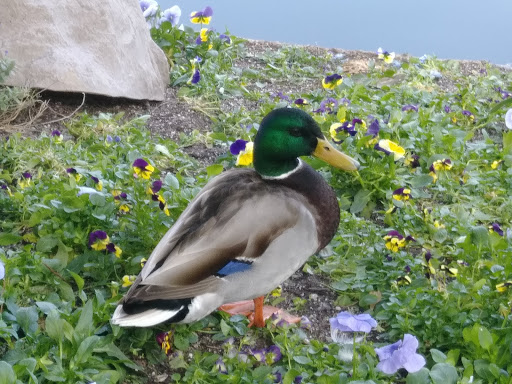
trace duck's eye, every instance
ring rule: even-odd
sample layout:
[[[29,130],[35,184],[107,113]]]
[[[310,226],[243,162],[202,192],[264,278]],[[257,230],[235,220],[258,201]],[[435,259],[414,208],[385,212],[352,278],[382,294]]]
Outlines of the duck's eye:
[[[296,128],[291,128],[290,130],[289,128],[289,133],[291,136],[298,137],[302,136],[302,133],[300,129]]]

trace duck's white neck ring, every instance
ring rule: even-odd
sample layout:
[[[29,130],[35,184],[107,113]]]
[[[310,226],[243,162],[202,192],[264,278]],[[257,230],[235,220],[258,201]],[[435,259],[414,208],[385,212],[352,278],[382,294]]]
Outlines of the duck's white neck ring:
[[[278,176],[269,176],[261,175],[263,179],[268,180],[281,180],[286,178],[299,171],[303,166],[303,162],[299,157],[298,161],[299,161],[297,166],[293,169],[290,171],[285,173]]]

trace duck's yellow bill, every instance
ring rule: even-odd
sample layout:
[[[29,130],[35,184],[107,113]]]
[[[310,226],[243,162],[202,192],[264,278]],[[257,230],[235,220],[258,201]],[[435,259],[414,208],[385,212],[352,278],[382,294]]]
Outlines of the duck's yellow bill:
[[[360,168],[360,164],[356,160],[334,148],[327,139],[323,138],[324,139],[318,139],[318,144],[312,155],[324,161],[333,166],[346,171],[355,171]]]

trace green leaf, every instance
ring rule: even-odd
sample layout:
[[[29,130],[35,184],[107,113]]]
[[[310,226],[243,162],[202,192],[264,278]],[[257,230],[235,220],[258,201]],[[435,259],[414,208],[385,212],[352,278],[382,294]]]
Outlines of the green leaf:
[[[431,176],[427,174],[422,174],[412,178],[409,183],[411,187],[416,188],[422,188],[432,184],[433,180],[432,176]]]
[[[503,133],[503,152],[505,153],[512,154],[512,131],[508,131]]]
[[[493,344],[493,339],[491,334],[485,327],[481,326],[480,326],[478,330],[478,338],[480,346],[486,350],[489,350],[490,348]]]
[[[17,310],[16,315],[16,320],[25,333],[25,334],[30,335],[34,334],[38,329],[38,319],[39,319],[37,310],[35,306],[30,307],[21,307]]]
[[[447,356],[442,352],[436,349],[432,348],[430,351],[431,355],[433,359],[436,363],[445,363],[447,359]]]
[[[283,379],[283,384],[292,384],[297,376],[300,376],[301,372],[296,369],[291,368],[293,369],[288,370],[285,375]]]
[[[460,354],[460,350],[458,349],[452,349],[454,350],[450,350],[447,354],[447,358],[446,362],[454,366],[456,366],[458,362]]]
[[[176,348],[180,350],[186,350],[188,349],[190,344],[188,338],[180,334],[175,334],[173,343]]]
[[[359,305],[360,307],[364,307],[376,304],[379,300],[380,299],[376,296],[372,294],[366,294],[362,296],[359,301]]]
[[[257,380],[257,382],[263,382],[266,376],[270,374],[272,370],[272,367],[267,366],[263,365],[264,366],[260,366],[253,370],[253,379]]]
[[[96,206],[103,207],[105,204],[106,200],[104,195],[102,194],[96,193],[93,193],[89,194],[89,199],[91,203],[92,204]]]
[[[472,244],[473,244],[478,247],[482,247],[487,245],[489,241],[489,236],[488,229],[482,226],[477,226],[472,228],[471,237]]]
[[[361,212],[365,207],[370,200],[370,197],[372,193],[366,190],[362,189],[355,195],[354,200],[350,208],[350,213],[355,214]]]
[[[101,338],[97,335],[93,335],[86,338],[81,342],[75,355],[73,358],[75,365],[79,365],[82,363],[86,363],[93,351],[95,346],[99,342]]]
[[[406,384],[430,384],[431,382],[430,378],[429,377],[429,370],[425,368],[423,368],[418,371],[413,373],[409,373],[407,376],[406,380]]]
[[[309,364],[313,363],[312,362],[312,361],[309,357],[300,355],[298,356],[293,356],[293,360],[302,365]]]
[[[51,338],[56,341],[60,341],[64,335],[62,331],[63,329],[62,322],[62,318],[61,320],[60,315],[56,310],[52,310],[46,318],[45,323],[45,328],[47,335]]]
[[[448,364],[444,363],[436,363],[432,368],[430,372],[430,376],[434,384],[456,384],[458,377],[457,370],[452,366]]]
[[[172,156],[169,151],[167,147],[163,145],[159,144],[156,144],[158,145],[155,145],[155,150],[160,153],[169,158],[172,158]]]
[[[79,290],[83,290],[84,284],[84,279],[76,273],[72,271],[68,270],[68,271],[74,279],[77,285],[78,289]]]
[[[223,166],[220,164],[215,164],[208,166],[206,169],[208,177],[211,177],[220,174],[223,170]]]
[[[168,173],[167,173],[164,179],[164,183],[169,186],[172,188],[170,189],[178,190],[180,185],[178,179],[170,172]]]
[[[94,303],[90,300],[82,307],[80,317],[77,324],[75,328],[75,338],[77,337],[79,341],[83,339],[92,333],[94,329],[93,316],[93,308],[92,304]]]
[[[0,384],[15,384],[16,382],[16,377],[13,369],[11,365],[4,361],[0,361]]]
[[[36,244],[36,250],[40,252],[50,252],[54,247],[58,245],[58,238],[54,235],[47,235],[38,239],[37,243]]]
[[[18,235],[11,233],[0,232],[0,246],[5,246],[17,243],[22,240],[22,237]]]
[[[220,323],[221,332],[222,332],[224,336],[225,336],[229,335],[231,328],[225,321],[223,318]]]

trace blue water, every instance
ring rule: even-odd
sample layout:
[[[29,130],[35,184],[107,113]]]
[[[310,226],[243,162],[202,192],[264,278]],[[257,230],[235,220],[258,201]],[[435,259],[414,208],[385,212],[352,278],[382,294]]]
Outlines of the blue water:
[[[323,47],[375,51],[380,47],[386,50],[418,56],[429,54],[442,58],[485,60],[498,64],[512,63],[512,0],[431,0],[427,1],[383,0],[271,0],[248,1],[240,0],[201,1],[193,0],[159,0],[160,6],[164,9],[176,4],[182,9],[182,22],[186,25],[192,25],[188,17],[192,11],[202,10],[207,4],[213,8],[214,14],[210,26],[223,33],[226,28],[233,34],[240,37],[289,43],[317,45]]]

